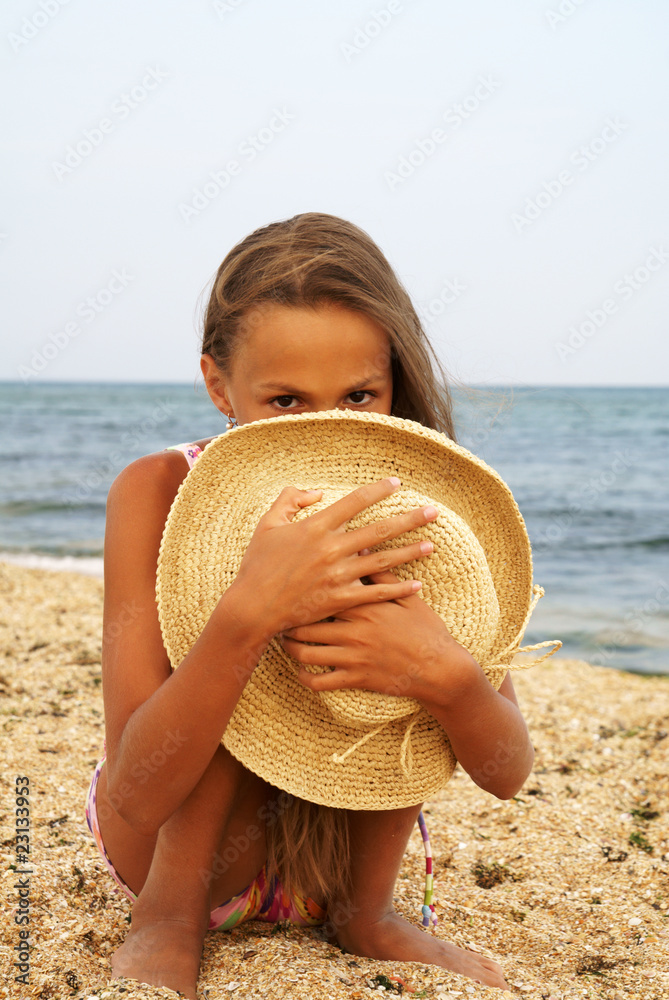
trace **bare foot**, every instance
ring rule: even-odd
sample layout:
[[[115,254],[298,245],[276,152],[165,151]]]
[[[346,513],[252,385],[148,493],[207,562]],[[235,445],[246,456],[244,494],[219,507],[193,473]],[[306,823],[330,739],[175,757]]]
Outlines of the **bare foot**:
[[[378,922],[364,926],[355,926],[352,921],[348,925],[337,930],[337,941],[339,946],[356,955],[380,960],[417,961],[440,966],[484,985],[505,989],[509,989],[500,966],[492,960],[434,937],[392,911]]]
[[[161,918],[131,928],[124,942],[112,957],[112,978],[127,977],[153,986],[164,986],[181,993],[190,1000],[197,1000],[196,987],[203,947],[204,931],[200,924],[177,918]]]

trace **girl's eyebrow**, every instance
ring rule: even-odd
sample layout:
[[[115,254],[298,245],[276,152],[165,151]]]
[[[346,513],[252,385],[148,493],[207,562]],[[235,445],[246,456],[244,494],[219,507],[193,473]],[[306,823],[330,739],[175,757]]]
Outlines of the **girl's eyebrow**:
[[[257,388],[264,391],[280,391],[288,395],[304,395],[304,391],[283,384],[275,383],[263,383],[257,386]],[[376,372],[359,382],[348,390],[349,394],[358,390],[375,381],[387,378],[387,373],[382,373]]]

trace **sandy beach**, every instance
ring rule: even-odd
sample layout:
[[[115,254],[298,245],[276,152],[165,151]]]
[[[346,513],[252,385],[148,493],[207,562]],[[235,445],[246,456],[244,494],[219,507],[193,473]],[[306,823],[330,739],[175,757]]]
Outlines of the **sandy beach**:
[[[669,678],[643,677],[555,657],[538,667],[514,673],[514,683],[537,751],[533,773],[515,799],[501,802],[480,789],[462,772],[424,809],[435,860],[435,900],[439,923],[434,934],[498,959],[515,996],[559,1000],[591,998],[656,1000],[669,995]],[[110,958],[127,933],[131,906],[105,870],[85,821],[84,802],[92,772],[102,753],[104,727],[100,664],[102,581],[81,575],[25,568],[0,562],[0,707],[2,714],[1,822],[3,939],[0,996],[52,1000],[92,998],[177,997],[172,991],[110,980]],[[494,1000],[504,995],[430,965],[371,961],[345,954],[304,929],[250,923],[230,932],[208,932],[199,987],[202,998],[360,998],[401,993],[416,997],[476,997]],[[419,921],[424,869],[422,843],[415,828],[396,888],[396,909]],[[16,777],[29,777],[31,851],[27,867],[16,863]],[[29,929],[29,984],[15,981],[22,929]],[[29,923],[15,922],[26,911]]]

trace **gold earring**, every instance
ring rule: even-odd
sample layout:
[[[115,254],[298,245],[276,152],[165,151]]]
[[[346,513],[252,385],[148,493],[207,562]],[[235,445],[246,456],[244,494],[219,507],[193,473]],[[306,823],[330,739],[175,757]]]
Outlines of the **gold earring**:
[[[238,426],[236,418],[232,415],[226,414],[228,421],[226,426],[226,430],[228,431]]]

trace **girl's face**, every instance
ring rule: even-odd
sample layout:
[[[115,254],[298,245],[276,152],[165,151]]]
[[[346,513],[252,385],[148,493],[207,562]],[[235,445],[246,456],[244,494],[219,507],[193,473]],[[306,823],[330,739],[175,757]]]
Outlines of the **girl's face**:
[[[247,315],[230,377],[226,379],[218,370],[211,355],[202,355],[201,367],[210,397],[219,410],[236,418],[238,425],[287,413],[307,413],[339,408],[374,412],[390,415],[393,389],[389,338],[377,322],[361,313],[333,303],[327,303],[315,309],[264,304]]]

